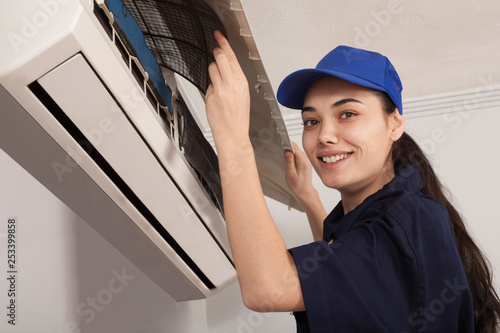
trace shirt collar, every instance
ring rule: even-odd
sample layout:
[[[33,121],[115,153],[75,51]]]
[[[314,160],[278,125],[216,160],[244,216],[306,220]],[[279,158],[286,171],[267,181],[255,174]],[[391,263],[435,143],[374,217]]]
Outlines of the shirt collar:
[[[381,189],[368,197],[359,205],[355,209],[344,215],[342,201],[340,201],[324,221],[324,226],[323,237],[328,242],[337,236],[354,221],[356,221],[358,216],[372,203],[376,201],[387,197],[398,196],[405,192],[417,193],[424,187],[420,175],[420,169],[415,164],[409,164],[411,165],[402,166],[397,169],[395,173],[395,177]],[[340,227],[341,221],[343,227]]]

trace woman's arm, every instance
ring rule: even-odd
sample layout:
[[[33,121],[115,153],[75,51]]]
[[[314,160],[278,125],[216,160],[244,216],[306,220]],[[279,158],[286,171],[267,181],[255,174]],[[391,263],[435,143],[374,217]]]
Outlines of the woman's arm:
[[[248,83],[228,42],[219,31],[214,34],[220,47],[214,50],[215,63],[209,65],[209,72],[212,83],[206,91],[206,111],[213,135],[219,160],[227,231],[245,305],[254,311],[294,311],[305,310],[296,266],[271,216],[266,204],[258,175],[253,149],[249,137],[249,121],[250,103]]]
[[[323,222],[327,215],[327,213],[320,199],[318,191],[312,186],[312,166],[306,154],[293,142],[292,143],[295,153],[294,155],[291,151],[285,151],[286,167],[287,167],[286,178],[287,184],[289,188],[299,200],[304,208],[310,225],[314,240],[319,241],[323,239]]]

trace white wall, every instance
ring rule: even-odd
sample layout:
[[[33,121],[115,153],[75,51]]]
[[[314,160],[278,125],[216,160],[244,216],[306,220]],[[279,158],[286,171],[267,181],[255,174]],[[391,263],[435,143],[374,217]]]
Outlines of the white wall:
[[[0,149],[0,277],[0,332],[84,333],[105,332],[141,333],[166,332],[206,333],[207,329],[206,300],[179,303],[174,300],[139,270],[4,152]],[[10,299],[7,294],[10,285],[4,277],[7,273],[7,220],[12,217],[17,220],[16,245],[16,326],[8,324],[7,306]]]
[[[496,273],[494,277],[496,287],[500,292],[500,244],[497,239],[500,232],[500,217],[496,211],[497,206],[500,201],[500,180],[498,146],[500,142],[500,133],[497,128],[500,121],[500,115],[498,106],[480,109],[474,109],[459,113],[437,115],[429,117],[417,118],[407,121],[409,133],[413,135],[421,144],[430,157],[437,173],[454,198],[454,202],[467,221],[468,227],[482,250],[486,253]]]

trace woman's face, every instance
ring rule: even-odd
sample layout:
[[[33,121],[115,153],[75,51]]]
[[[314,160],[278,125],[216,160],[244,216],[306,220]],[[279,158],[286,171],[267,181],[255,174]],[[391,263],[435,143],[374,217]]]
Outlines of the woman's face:
[[[381,188],[394,177],[394,171],[389,156],[392,145],[400,136],[404,129],[404,121],[397,111],[388,116],[383,110],[380,99],[369,89],[331,76],[327,76],[314,82],[309,89],[306,95],[302,112],[302,117],[304,125],[303,138],[303,147],[314,168],[326,186],[339,190],[341,194],[360,195],[366,193],[365,197]]]

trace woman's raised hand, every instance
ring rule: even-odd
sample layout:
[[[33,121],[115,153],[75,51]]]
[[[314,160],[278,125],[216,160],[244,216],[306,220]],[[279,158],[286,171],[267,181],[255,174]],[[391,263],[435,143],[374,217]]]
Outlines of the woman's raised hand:
[[[249,140],[249,124],[250,102],[248,82],[229,43],[220,31],[216,31],[214,35],[219,45],[213,52],[214,54],[215,62],[210,64],[208,69],[210,78],[212,82],[207,89],[205,98],[207,117],[211,128],[216,146],[218,150],[226,143],[238,143]]]

